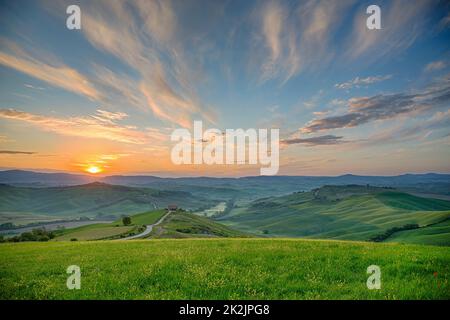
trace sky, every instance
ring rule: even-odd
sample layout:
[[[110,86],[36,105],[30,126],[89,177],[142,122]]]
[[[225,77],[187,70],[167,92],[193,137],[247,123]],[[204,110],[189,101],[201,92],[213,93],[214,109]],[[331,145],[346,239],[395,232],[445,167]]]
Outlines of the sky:
[[[387,175],[434,172],[450,173],[450,2],[434,0],[359,1],[355,0],[324,1],[215,1],[209,0],[119,1],[32,1],[0,1],[0,168],[104,174],[153,174],[163,176],[242,176],[259,174],[260,165],[175,165],[169,157],[174,144],[170,139],[171,132],[179,128],[192,129],[194,120],[203,121],[205,128],[229,129],[276,128],[280,129],[280,175],[338,175],[342,174]],[[81,8],[81,30],[68,30],[66,8],[74,3]],[[366,25],[368,6],[374,4],[381,8],[381,30],[369,30]]]

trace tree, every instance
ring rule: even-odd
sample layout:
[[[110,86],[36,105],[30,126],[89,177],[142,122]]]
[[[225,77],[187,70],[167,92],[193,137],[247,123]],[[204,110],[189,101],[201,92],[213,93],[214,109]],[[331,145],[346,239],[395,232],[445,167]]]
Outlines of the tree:
[[[126,226],[131,224],[131,217],[127,216],[126,216],[122,218],[123,225],[124,225]]]

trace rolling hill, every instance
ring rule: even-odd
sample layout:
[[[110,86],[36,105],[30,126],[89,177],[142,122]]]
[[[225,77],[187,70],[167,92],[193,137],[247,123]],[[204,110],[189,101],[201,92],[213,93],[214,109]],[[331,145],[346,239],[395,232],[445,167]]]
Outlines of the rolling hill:
[[[331,239],[367,240],[385,233],[394,227],[398,228],[417,223],[417,227],[423,227],[440,222],[450,218],[450,201],[435,199],[423,198],[400,192],[391,188],[383,188],[367,186],[350,185],[348,186],[326,186],[307,192],[299,192],[280,197],[270,197],[251,202],[243,206],[236,206],[226,215],[218,218],[219,221],[237,229],[262,235],[284,237],[301,237]],[[446,245],[450,245],[450,239],[444,236]]]
[[[11,171],[0,171],[0,181],[14,184],[0,184],[0,223],[22,224],[26,222],[49,221],[85,217],[111,221],[124,214],[129,215],[165,207],[172,202],[183,208],[208,217],[242,232],[268,237],[299,237],[333,239],[393,241],[420,243],[420,239],[430,244],[450,245],[450,241],[446,227],[431,227],[449,218],[450,202],[446,201],[450,188],[450,175],[437,174],[405,175],[390,177],[378,177],[347,175],[336,177],[310,177],[292,176],[225,178],[164,178],[149,176],[120,176],[96,177],[102,181],[79,185],[70,185],[80,181],[91,181],[92,177],[80,175],[39,173],[15,170]],[[175,223],[160,232],[161,237],[173,236],[180,237]],[[189,222],[192,226],[199,222],[194,216]],[[200,224],[205,225],[213,222],[206,220]],[[48,185],[65,185],[45,187]],[[330,184],[322,187],[325,182]],[[209,232],[206,227],[205,234]]]
[[[385,241],[387,242],[394,242],[407,243],[420,244],[433,245],[450,246],[450,219],[443,222],[434,224],[423,228],[416,229],[410,230],[400,231],[394,234]]]
[[[195,238],[222,237],[247,237],[245,233],[235,230],[206,218],[202,217],[182,211],[170,213],[162,223],[154,227],[152,233],[146,237],[151,238]],[[131,225],[124,226],[121,219],[115,221],[108,224],[101,223],[88,225],[70,229],[59,230],[55,232],[56,236],[53,241],[86,240],[100,240],[119,239],[127,236],[141,233],[144,225],[150,225],[155,223],[163,217],[167,212],[163,209],[141,213],[131,216]]]
[[[153,209],[166,207],[169,203],[174,203],[186,209],[206,208],[215,205],[214,201],[196,196],[188,192],[160,190],[142,187],[140,188],[105,184],[96,182],[88,184],[75,186],[43,188],[17,187],[6,185],[0,185],[0,220],[2,216],[25,215],[29,214],[64,217],[76,217],[80,216],[93,217],[112,217],[127,214],[133,214]]]
[[[163,223],[155,227],[153,231],[150,235],[151,238],[195,238],[226,237],[249,237],[244,232],[238,231],[204,217],[184,212],[175,212],[177,213],[170,214]]]
[[[81,227],[71,228],[56,231],[54,241],[85,240],[95,240],[118,239],[131,235],[140,234],[143,230],[143,226],[155,223],[167,212],[163,209],[157,210],[137,214],[131,216],[131,224],[124,226],[121,218],[108,224],[101,223],[82,226]]]
[[[136,226],[128,226],[109,224],[93,224],[85,226],[61,231],[56,231],[56,238],[51,241],[79,241],[102,240],[109,240],[136,234],[140,231]]]

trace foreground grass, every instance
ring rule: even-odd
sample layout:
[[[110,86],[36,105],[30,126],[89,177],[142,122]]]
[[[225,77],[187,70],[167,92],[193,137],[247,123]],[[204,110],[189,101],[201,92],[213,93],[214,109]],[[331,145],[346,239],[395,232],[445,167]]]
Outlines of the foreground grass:
[[[450,249],[444,247],[328,241],[277,239],[174,239],[168,240],[114,241],[90,242],[18,243],[0,245],[0,299],[6,299],[449,299]],[[66,268],[73,264],[80,266],[82,274],[81,290],[67,290],[66,285]],[[366,286],[367,277],[366,268],[373,264],[380,266],[382,274],[382,290],[368,290]]]

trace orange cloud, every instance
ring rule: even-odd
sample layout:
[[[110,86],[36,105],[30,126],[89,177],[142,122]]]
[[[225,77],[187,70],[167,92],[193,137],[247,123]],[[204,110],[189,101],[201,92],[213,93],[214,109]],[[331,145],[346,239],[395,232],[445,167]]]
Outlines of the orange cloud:
[[[16,110],[12,109],[0,109],[0,118],[10,119],[23,121],[34,125],[45,131],[49,131],[64,135],[91,138],[105,139],[113,141],[135,144],[143,144],[150,143],[154,141],[163,141],[167,137],[158,131],[152,130],[151,132],[138,130],[134,127],[117,124],[115,121],[123,118],[126,114],[108,112],[100,110],[94,116],[80,117],[61,118],[44,116]]]

